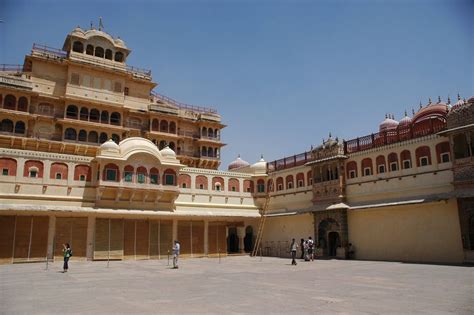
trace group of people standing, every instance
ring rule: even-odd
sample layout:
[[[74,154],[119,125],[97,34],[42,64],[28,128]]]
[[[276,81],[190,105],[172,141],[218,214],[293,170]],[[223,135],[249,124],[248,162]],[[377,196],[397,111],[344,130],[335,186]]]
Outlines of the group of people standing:
[[[306,240],[303,238],[301,239],[300,244],[300,245],[297,244],[295,239],[293,238],[290,246],[290,250],[292,259],[292,265],[297,265],[296,258],[298,247],[302,248],[301,249],[301,259],[304,259],[304,261],[313,261],[314,259],[314,249],[315,245],[314,241],[311,236]]]

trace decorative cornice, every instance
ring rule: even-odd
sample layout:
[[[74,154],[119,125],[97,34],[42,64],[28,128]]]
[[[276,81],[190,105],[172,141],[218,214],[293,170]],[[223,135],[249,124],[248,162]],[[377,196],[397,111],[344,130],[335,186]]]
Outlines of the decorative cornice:
[[[239,173],[235,172],[223,171],[207,169],[202,169],[196,168],[186,167],[182,169],[181,169],[180,173],[183,174],[187,174],[185,173],[192,174],[212,175],[216,175],[229,177],[252,178],[252,174]]]
[[[27,158],[45,159],[59,161],[73,162],[90,163],[95,157],[90,157],[64,154],[43,152],[37,151],[22,150],[12,149],[0,148],[0,156],[6,156],[16,158],[18,157]]]

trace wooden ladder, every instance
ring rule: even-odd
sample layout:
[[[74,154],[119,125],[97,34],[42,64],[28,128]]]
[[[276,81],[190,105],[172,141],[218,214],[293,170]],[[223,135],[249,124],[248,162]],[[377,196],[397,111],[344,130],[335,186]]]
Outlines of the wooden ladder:
[[[269,204],[270,199],[270,195],[267,193],[264,204],[262,209],[261,216],[258,228],[255,244],[251,254],[252,258],[258,255],[258,250],[260,246],[263,236],[264,227],[266,219],[266,214]]]

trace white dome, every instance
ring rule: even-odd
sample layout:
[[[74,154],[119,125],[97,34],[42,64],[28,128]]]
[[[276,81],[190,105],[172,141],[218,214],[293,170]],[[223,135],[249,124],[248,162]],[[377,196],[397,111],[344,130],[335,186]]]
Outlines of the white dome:
[[[102,144],[100,147],[101,152],[107,151],[111,152],[115,152],[118,153],[120,149],[118,144],[117,144],[111,139],[109,139],[109,140]]]
[[[267,169],[267,162],[263,159],[263,155],[260,160],[252,165],[251,164],[251,169],[257,172],[262,173],[260,172],[266,173]]]
[[[167,158],[176,158],[176,155],[174,151],[167,146],[160,151],[162,157]]]

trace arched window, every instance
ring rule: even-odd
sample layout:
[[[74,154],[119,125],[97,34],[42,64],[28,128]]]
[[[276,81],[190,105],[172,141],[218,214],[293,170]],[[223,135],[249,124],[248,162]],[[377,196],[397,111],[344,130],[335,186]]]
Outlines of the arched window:
[[[278,177],[276,181],[277,191],[280,191],[284,189],[283,177],[282,179],[282,177]]]
[[[212,186],[213,190],[220,191],[224,190],[224,179],[221,177],[213,177],[212,180]]]
[[[141,166],[137,168],[137,183],[144,184],[147,182],[147,169],[145,167]]]
[[[104,56],[104,49],[101,47],[96,47],[95,50],[95,56],[98,57],[103,58]]]
[[[13,132],[14,128],[14,125],[12,121],[8,119],[5,119],[1,121],[1,126],[0,131],[5,132]]]
[[[166,146],[166,141],[162,140],[161,140],[159,144],[159,150],[161,150],[165,148]]]
[[[245,192],[254,193],[254,181],[250,180],[244,180],[243,185],[243,191]]]
[[[346,164],[347,177],[348,179],[355,178],[358,176],[357,173],[357,164],[355,161],[351,161]]]
[[[123,180],[126,182],[133,182],[134,172],[134,167],[130,165],[128,165],[124,167]]]
[[[198,189],[202,189],[207,190],[208,188],[208,181],[207,177],[202,175],[197,175],[199,176],[196,176],[195,184],[195,188]]]
[[[152,122],[152,131],[159,131],[159,123],[158,119],[153,119]]]
[[[430,149],[428,146],[420,146],[422,147],[418,147],[415,151],[416,161],[418,167],[423,166],[427,166],[432,164],[431,160],[431,156]]]
[[[67,140],[75,140],[77,139],[76,130],[72,128],[67,128],[65,131],[64,139],[65,138]]]
[[[286,189],[290,189],[294,188],[294,182],[293,175],[289,175],[285,177],[286,181]]]
[[[101,114],[100,119],[101,123],[108,124],[109,122],[109,115],[108,111],[102,111]]]
[[[87,121],[88,121],[89,117],[89,115],[88,108],[84,107],[82,107],[80,111],[80,120]]]
[[[168,169],[164,171],[164,185],[176,185],[176,175],[175,171],[171,169]]]
[[[209,147],[208,149],[207,156],[209,157],[213,157],[213,148]]]
[[[21,121],[17,121],[15,125],[15,129],[14,133],[17,134],[24,134],[25,132],[25,123]]]
[[[93,143],[98,143],[98,133],[95,131],[91,131],[88,136],[88,142]]]
[[[312,186],[313,184],[313,178],[312,171],[308,171],[307,174],[307,186]]]
[[[37,178],[43,178],[43,163],[39,161],[30,160],[25,162],[24,167],[24,177]]]
[[[110,49],[106,49],[105,54],[105,58],[109,60],[112,60],[112,51]]]
[[[79,118],[78,117],[78,110],[77,106],[73,105],[69,105],[66,110],[66,118],[75,119]]]
[[[298,188],[306,186],[304,184],[305,182],[304,173],[298,173],[296,176],[296,183]]]
[[[157,168],[153,167],[150,171],[150,184],[159,184],[159,172]]]
[[[90,112],[89,116],[89,120],[92,122],[99,122],[100,116],[100,114],[98,110],[96,109],[91,109]]]
[[[161,120],[160,123],[160,132],[168,132],[168,122],[165,120]]]
[[[110,120],[111,124],[116,125],[120,125],[121,123],[121,117],[120,113],[114,112],[113,112],[110,117]]]
[[[1,175],[4,176],[16,176],[17,167],[17,163],[15,159],[7,158],[0,158],[0,171],[2,172]]]
[[[101,144],[107,141],[108,139],[108,135],[106,133],[102,132],[101,131],[99,138],[99,143]]]
[[[361,165],[362,169],[361,170],[362,176],[369,176],[373,174],[372,161],[370,158],[366,158],[362,160]]]
[[[17,109],[16,108],[16,97],[10,94],[7,94],[4,100],[3,108],[13,110]]]
[[[265,181],[263,179],[259,179],[257,182],[257,192],[260,193],[264,193],[265,191]]]
[[[174,152],[175,150],[175,143],[174,142],[170,142],[169,144],[169,148],[173,150]]]
[[[209,138],[213,138],[214,136],[214,134],[213,129],[209,128],[208,131],[208,136]]]
[[[174,122],[170,122],[169,127],[169,133],[173,133],[174,135],[176,132],[176,123]]]
[[[78,136],[78,141],[85,142],[87,141],[87,132],[84,130],[80,130]]]
[[[74,175],[74,180],[79,181],[91,181],[91,168],[87,165],[77,165],[75,166]]]
[[[275,191],[274,190],[274,184],[272,179],[269,179],[267,182],[268,191],[271,192]]]
[[[203,137],[207,137],[207,129],[208,128],[204,127],[202,129],[202,135]]]
[[[62,163],[53,163],[51,164],[50,173],[50,179],[65,180],[69,179],[68,178],[68,167],[66,164]]]
[[[187,174],[180,174],[178,178],[178,186],[181,188],[187,189],[191,188],[191,177]]]
[[[27,112],[28,110],[28,99],[25,97],[20,97],[18,101],[18,111]]]
[[[230,178],[228,182],[229,191],[235,192],[239,192],[240,190],[240,184],[238,180],[239,179],[234,178]]]
[[[389,171],[393,172],[394,171],[398,171],[399,169],[398,161],[398,157],[396,153],[393,152],[388,155],[388,159]]]
[[[86,50],[86,54],[90,55],[94,55],[94,48],[93,46],[89,44],[88,46],[87,44]]]
[[[411,158],[411,154],[409,150],[405,150],[400,153],[400,157],[402,168],[403,169],[410,169],[412,166]]]
[[[73,49],[72,49],[74,52],[83,53],[84,49],[83,43],[79,41],[75,41],[73,44]]]
[[[376,159],[376,166],[377,174],[385,173],[386,171],[386,165],[385,156],[381,155],[378,155]]]
[[[207,156],[207,147],[202,147],[201,152],[201,156]]]
[[[436,146],[436,150],[437,162],[440,163],[445,163],[450,161],[450,149],[449,142],[445,141],[446,142],[438,143]]]
[[[124,54],[121,52],[116,52],[115,55],[114,60],[117,62],[123,62],[124,60]]]
[[[120,180],[120,171],[117,165],[113,164],[114,163],[110,163],[104,166],[103,175],[102,180],[107,181],[119,182]]]
[[[214,157],[219,158],[219,151],[216,147],[214,150]]]
[[[111,137],[113,141],[117,144],[119,144],[120,140],[120,139],[119,135],[115,134],[111,134],[113,135]]]

